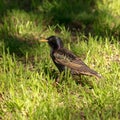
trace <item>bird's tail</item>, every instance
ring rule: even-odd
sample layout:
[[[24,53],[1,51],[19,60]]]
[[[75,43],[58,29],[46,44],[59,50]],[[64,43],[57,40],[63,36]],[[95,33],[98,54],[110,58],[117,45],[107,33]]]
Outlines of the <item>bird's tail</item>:
[[[102,78],[102,75],[91,69],[90,70],[90,75],[96,77],[96,79],[98,79]]]
[[[98,79],[101,79],[102,77],[102,75],[98,73],[94,76]]]

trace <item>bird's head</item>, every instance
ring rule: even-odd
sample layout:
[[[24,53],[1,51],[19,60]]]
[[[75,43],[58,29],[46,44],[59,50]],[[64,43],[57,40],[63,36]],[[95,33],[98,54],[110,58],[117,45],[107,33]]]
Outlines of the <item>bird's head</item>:
[[[56,50],[63,47],[63,43],[61,39],[59,37],[55,36],[51,36],[45,39],[41,39],[40,42],[48,42],[49,46],[54,50]]]

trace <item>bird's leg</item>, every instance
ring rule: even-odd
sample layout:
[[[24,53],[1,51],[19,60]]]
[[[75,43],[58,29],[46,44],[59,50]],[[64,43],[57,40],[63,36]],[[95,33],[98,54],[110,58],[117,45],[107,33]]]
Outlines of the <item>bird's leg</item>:
[[[61,80],[63,76],[63,72],[62,72],[56,76],[54,84],[55,86],[58,85]]]
[[[53,86],[57,86],[60,80],[58,75],[56,79],[55,77],[55,83],[54,81]]]
[[[56,83],[58,84],[63,78],[65,74],[64,70],[63,72],[60,72],[60,73],[55,80]]]
[[[73,79],[75,80],[76,84],[78,84],[83,85],[82,80],[82,76],[80,74],[79,76],[73,75]]]
[[[55,80],[56,83],[59,83],[60,80],[59,75]]]

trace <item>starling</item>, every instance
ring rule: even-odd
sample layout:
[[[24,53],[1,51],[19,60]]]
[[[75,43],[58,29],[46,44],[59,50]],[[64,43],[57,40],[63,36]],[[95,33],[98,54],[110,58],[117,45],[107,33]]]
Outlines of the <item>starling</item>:
[[[102,77],[101,76],[100,74],[99,74],[95,71],[89,68],[80,58],[75,55],[70,51],[65,48],[64,48],[62,40],[58,37],[56,36],[51,36],[46,39],[41,39],[40,42],[48,42],[49,45],[51,49],[50,55],[53,61],[60,72],[60,73],[65,70],[65,67],[70,68],[70,71],[72,75],[84,75],[93,76],[97,78],[97,79]]]

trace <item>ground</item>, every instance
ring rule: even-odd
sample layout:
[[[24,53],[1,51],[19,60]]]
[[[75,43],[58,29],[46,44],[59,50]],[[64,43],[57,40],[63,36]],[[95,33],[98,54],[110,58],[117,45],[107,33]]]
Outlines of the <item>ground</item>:
[[[21,2],[17,0],[2,0],[0,4],[0,87],[0,119],[5,120],[14,120],[16,119],[25,120],[29,119],[34,120],[101,120],[120,120],[120,56],[120,43],[119,39],[120,35],[120,4],[119,0],[114,1],[105,0],[99,1],[101,0],[79,1],[75,0],[70,2],[68,0],[62,1],[55,0],[51,1],[47,0],[38,2],[37,0],[25,1]],[[95,70],[103,76],[101,79],[97,80],[93,77],[85,76],[78,78],[82,84],[77,84],[73,78],[67,74],[63,77],[59,75],[59,72],[53,63],[49,55],[50,51],[49,47],[47,43],[39,43],[39,39],[43,37],[48,37],[52,35],[60,36],[63,40],[65,47],[81,58],[89,67]],[[55,80],[57,76],[60,76],[60,80],[59,84],[55,85]]]

